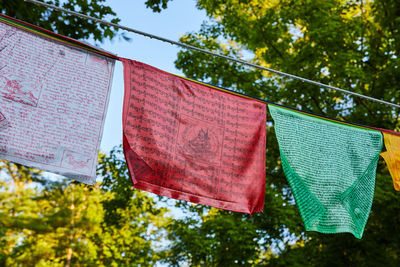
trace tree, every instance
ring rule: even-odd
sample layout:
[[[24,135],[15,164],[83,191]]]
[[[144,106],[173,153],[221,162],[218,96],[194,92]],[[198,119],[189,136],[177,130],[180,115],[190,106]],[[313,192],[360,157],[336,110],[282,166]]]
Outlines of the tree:
[[[281,168],[276,140],[270,120],[268,127],[266,170],[267,174],[266,201],[263,213],[251,216],[180,202],[176,204],[187,216],[174,220],[164,219],[167,210],[159,209],[155,200],[144,193],[132,189],[121,151],[116,150],[107,156],[101,156],[99,174],[105,183],[94,188],[68,183],[43,183],[39,172],[16,165],[2,163],[0,186],[0,264],[29,265],[96,265],[115,266],[127,264],[151,265],[160,260],[175,265],[186,263],[193,265],[378,265],[398,266],[400,249],[398,244],[400,204],[383,161],[379,164],[373,209],[362,240],[357,240],[349,234],[327,235],[304,231],[300,216]],[[223,54],[238,57],[246,57],[257,64],[397,103],[399,96],[399,20],[400,2],[393,0],[358,1],[332,0],[321,1],[301,0],[248,1],[236,0],[197,0],[197,7],[206,11],[210,19],[198,33],[190,33],[182,37],[181,41]],[[234,89],[250,95],[331,117],[389,129],[399,129],[399,111],[382,105],[292,80],[192,51],[181,51],[175,64],[189,77]],[[98,41],[116,36],[113,29],[23,2],[23,0],[0,1],[2,12],[70,37],[81,39],[92,37]],[[105,0],[93,0],[89,6],[87,1],[69,0],[63,1],[46,1],[101,18],[110,14],[118,22],[112,10],[103,4]],[[147,6],[158,12],[167,7],[168,0],[146,0]],[[156,246],[162,242],[170,245],[163,251]],[[169,244],[165,239],[163,228],[168,231]]]
[[[41,172],[21,166],[5,162],[0,165],[0,172],[2,173],[0,197],[0,265],[5,266],[125,266],[133,265],[152,266],[163,254],[158,247],[164,236],[165,224],[169,222],[169,218],[165,216],[167,209],[157,207],[157,202],[145,192],[134,190],[130,184],[127,168],[122,156],[122,149],[115,149],[108,155],[101,154],[98,168],[99,178],[104,182],[96,186],[90,186],[65,180],[61,182],[51,182],[47,179],[35,185],[34,180],[39,181],[41,177]]]
[[[97,41],[101,41],[107,38],[111,39],[115,37],[117,30],[108,26],[100,25],[96,22],[80,18],[46,8],[32,3],[24,2],[24,0],[15,0],[11,1],[7,0],[0,0],[0,11],[4,14],[30,23],[35,25],[75,39],[87,39],[90,37]],[[116,13],[108,6],[104,4],[105,0],[93,0],[89,1],[71,0],[62,1],[58,0],[44,2],[82,13],[96,18],[103,19],[107,16],[112,16],[111,22],[116,23],[120,21],[116,16]]]
[[[190,33],[180,38],[182,42],[234,57],[246,57],[254,63],[377,98],[399,103],[399,47],[400,41],[399,20],[400,2],[393,0],[357,1],[333,0],[321,1],[299,0],[253,1],[231,0],[197,0],[197,7],[206,11],[209,18],[198,33]],[[201,208],[198,212],[201,220],[186,219],[182,225],[183,229],[172,228],[169,234],[180,241],[171,246],[170,262],[174,263],[174,257],[180,256],[196,265],[208,262],[209,258],[217,259],[222,251],[210,249],[207,253],[200,254],[199,248],[223,247],[230,249],[235,246],[235,258],[240,259],[236,264],[253,264],[258,254],[259,264],[280,265],[383,265],[395,266],[399,264],[398,226],[400,198],[395,194],[390,177],[381,159],[378,169],[376,189],[372,211],[362,240],[357,240],[349,234],[325,235],[313,232],[304,232],[304,228],[279,162],[279,154],[273,128],[268,127],[266,170],[267,174],[266,201],[263,213],[250,217],[223,211],[205,213]],[[179,52],[176,66],[188,77],[237,90],[253,96],[331,117],[387,129],[400,129],[400,110],[318,87],[233,63],[226,60],[187,50]],[[230,233],[230,237],[243,234],[242,222],[252,222],[252,233],[260,232],[250,254],[247,249],[248,243],[234,242],[228,238],[194,238],[211,224],[219,233]],[[168,0],[149,0],[145,3],[156,12],[167,7]],[[226,216],[236,223],[227,223]]]
[[[121,149],[115,149],[107,155],[101,154],[99,158],[98,171],[98,179],[102,182],[94,186],[88,186],[58,177],[56,182],[44,176],[42,172],[16,164],[0,160],[0,266],[118,266],[129,265],[152,266],[162,255],[158,246],[164,236],[163,228],[168,219],[165,215],[167,209],[158,207],[156,201],[145,192],[133,190]],[[0,1],[0,11],[8,15],[73,38],[80,39],[92,38],[97,41],[114,38],[117,33],[114,29],[87,20],[81,19],[19,0]],[[59,1],[46,1],[46,2],[98,18],[113,17],[112,22],[119,23],[111,8],[103,4],[104,0],[81,1],[77,0]]]
[[[102,225],[103,229],[103,235],[98,237],[103,243],[98,245],[101,251],[103,266],[128,266],[132,265],[151,266],[164,255],[159,247],[164,240],[166,224],[170,221],[166,214],[169,210],[158,206],[155,199],[149,196],[147,192],[134,189],[131,183],[128,171],[121,147],[112,150],[108,156],[101,155],[98,168],[99,175],[103,181],[101,187],[104,193],[108,192],[109,196],[102,202],[105,213]]]

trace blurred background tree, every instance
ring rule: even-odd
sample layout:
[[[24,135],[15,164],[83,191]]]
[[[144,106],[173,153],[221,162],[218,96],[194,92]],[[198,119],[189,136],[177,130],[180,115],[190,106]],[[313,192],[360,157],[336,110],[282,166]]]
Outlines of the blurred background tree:
[[[117,148],[106,155],[100,154],[98,168],[98,179],[102,181],[95,186],[90,186],[65,180],[61,177],[53,178],[37,170],[0,160],[0,266],[129,266],[134,265],[149,266],[154,265],[160,254],[157,244],[166,233],[161,230],[168,219],[165,215],[167,209],[158,207],[156,201],[145,192],[133,190],[123,158],[121,150]],[[111,28],[19,0],[0,0],[0,12],[58,33],[77,39],[92,39],[100,42],[106,39],[112,39],[118,36],[127,39],[124,35]],[[114,11],[101,0],[84,1],[80,0],[57,1],[45,1],[45,2],[84,13],[97,18],[106,18],[115,23],[120,22]]]
[[[100,25],[92,21],[73,16],[57,11],[52,10],[45,7],[19,0],[0,0],[0,9],[1,13],[30,23],[35,25],[75,39],[87,39],[90,37],[97,41],[101,41],[107,38],[111,39],[115,37],[118,31],[108,26]],[[56,0],[50,1],[46,0],[41,2],[43,2],[61,7],[88,15],[100,19],[107,19],[114,23],[121,21],[116,17],[116,13],[108,6],[104,4],[105,0],[64,0]]]
[[[197,7],[206,11],[209,20],[203,24],[201,30],[184,35],[180,41],[222,54],[244,59],[257,64],[395,103],[400,103],[400,66],[400,2],[395,0],[331,0],[321,1],[299,0],[248,1],[236,0],[197,0]],[[305,232],[300,216],[281,168],[279,153],[272,123],[268,121],[266,162],[267,184],[264,212],[252,217],[219,210],[200,208],[194,211],[201,220],[194,220],[189,217],[175,223],[169,230],[173,242],[168,263],[178,265],[177,258],[195,265],[247,265],[352,266],[399,266],[399,246],[400,198],[394,191],[390,176],[382,159],[379,163],[375,195],[371,214],[362,240],[358,240],[349,234],[326,235],[313,232]],[[358,98],[351,97],[301,82],[243,66],[229,61],[192,51],[183,50],[179,53],[175,64],[187,77],[240,91],[249,95],[318,114],[357,123],[399,131],[400,123],[399,116],[400,110]],[[145,4],[155,12],[160,12],[168,6],[168,0],[148,0]],[[189,208],[187,204],[182,203],[183,208]]]
[[[99,157],[98,177],[102,182],[94,187],[64,181],[59,183],[46,179],[39,171],[0,161],[0,265],[21,266],[78,266],[82,265],[109,266],[137,265],[145,266],[163,262],[167,265],[216,266],[255,265],[334,266],[399,266],[400,198],[393,188],[390,176],[383,161],[379,162],[375,195],[371,215],[361,241],[348,234],[325,235],[313,232],[306,232],[281,167],[278,148],[271,120],[268,124],[266,160],[266,200],[263,212],[252,216],[176,201],[176,208],[184,215],[170,219],[164,206],[171,204],[164,198],[155,199],[144,192],[132,189],[120,148]],[[358,1],[330,0],[321,1],[299,0],[244,1],[240,0],[197,0],[197,7],[206,11],[209,19],[199,31],[182,36],[181,41],[226,55],[243,58],[257,64],[399,104],[400,2],[393,0]],[[322,115],[382,128],[398,130],[400,110],[338,93],[217,58],[191,51],[182,50],[178,55],[176,66],[188,77],[243,92],[250,95]],[[0,11],[9,15],[73,38],[82,39],[92,38],[97,41],[123,36],[114,29],[17,0],[0,0]],[[85,1],[77,0],[56,1],[47,2],[90,15],[118,22],[116,15],[102,0]],[[157,13],[168,7],[168,0],[148,0],[144,3]]]
[[[103,181],[95,186],[91,186],[60,179],[56,182],[48,177],[43,177],[41,172],[16,164],[0,161],[0,171],[1,175],[0,184],[0,266],[151,266],[165,254],[157,246],[165,237],[165,226],[169,219],[166,215],[167,209],[158,207],[156,201],[145,192],[133,189],[130,181],[121,149],[117,148],[108,155],[100,154],[98,169],[98,177]]]

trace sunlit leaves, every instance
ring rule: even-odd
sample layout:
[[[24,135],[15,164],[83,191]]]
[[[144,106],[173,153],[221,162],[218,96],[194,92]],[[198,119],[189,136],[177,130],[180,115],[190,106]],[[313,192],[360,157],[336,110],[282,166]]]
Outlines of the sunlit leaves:
[[[45,7],[19,0],[0,0],[0,11],[4,14],[22,20],[63,35],[77,39],[85,39],[92,38],[97,41],[114,38],[118,30],[108,26],[101,26],[96,22],[49,9]],[[116,13],[108,6],[105,4],[105,0],[92,0],[89,2],[86,0],[73,0],[61,1],[58,0],[54,1],[44,1],[44,2],[88,15],[96,18],[109,20],[114,23],[121,21],[116,17]]]

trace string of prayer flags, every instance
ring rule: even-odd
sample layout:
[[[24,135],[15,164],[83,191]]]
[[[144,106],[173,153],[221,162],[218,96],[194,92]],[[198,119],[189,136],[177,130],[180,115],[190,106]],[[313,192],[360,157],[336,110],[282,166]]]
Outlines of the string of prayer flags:
[[[214,87],[170,74],[145,64],[127,59],[121,59],[124,66],[125,91],[123,113],[123,147],[128,167],[134,187],[168,197],[216,207],[227,210],[246,213],[261,212],[264,204],[265,184],[266,108],[266,104],[254,99],[249,99],[222,91]]]
[[[263,211],[265,187],[266,102],[220,88],[174,75],[139,62],[118,57],[95,47],[0,14],[0,158],[63,175],[88,184],[95,184],[97,157],[108,103],[115,59],[122,60],[124,67],[125,91],[123,113],[123,147],[132,182],[135,188],[178,199],[238,212],[250,213]],[[381,153],[387,164],[396,190],[400,191],[400,135],[387,130],[348,124],[287,108],[271,103],[269,108],[274,120],[283,168],[307,230],[325,233],[348,232],[361,239],[372,205],[377,164],[384,137],[386,152]]]
[[[382,129],[382,133],[384,137],[384,141],[385,145],[387,151],[381,153],[381,155],[384,159],[386,163],[392,178],[395,190],[400,191],[400,135]]]
[[[361,238],[371,209],[373,198],[377,164],[383,141],[380,131],[344,124],[295,111],[269,104],[269,109],[273,119],[280,151],[283,169],[293,193],[307,231],[315,231],[326,233],[350,232],[357,238]]]
[[[107,53],[89,47],[85,44],[63,37],[26,23],[1,15],[0,20],[0,158],[36,168],[60,174],[88,184],[95,184],[97,158],[108,102],[115,60],[110,58]]]

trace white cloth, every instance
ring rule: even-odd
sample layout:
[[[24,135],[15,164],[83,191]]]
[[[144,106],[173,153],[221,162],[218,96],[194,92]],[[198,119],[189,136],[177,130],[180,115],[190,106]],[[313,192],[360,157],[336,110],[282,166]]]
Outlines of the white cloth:
[[[95,184],[97,157],[103,130],[114,68],[115,60],[81,49],[71,46],[1,23],[0,25],[0,158],[32,167],[63,175],[88,184]]]

